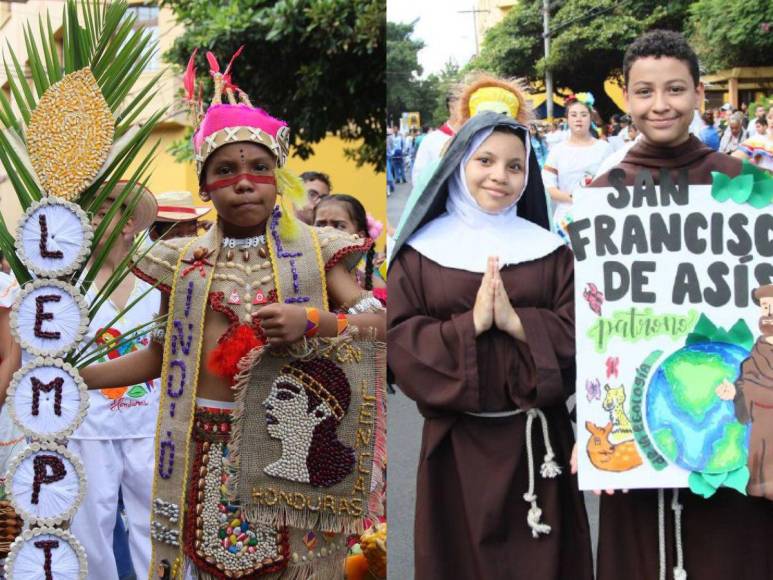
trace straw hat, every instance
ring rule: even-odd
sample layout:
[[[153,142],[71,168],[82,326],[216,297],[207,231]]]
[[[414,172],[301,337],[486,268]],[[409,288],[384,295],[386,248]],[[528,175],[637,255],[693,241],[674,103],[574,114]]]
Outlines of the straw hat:
[[[199,207],[195,206],[192,193],[188,191],[172,191],[160,193],[155,197],[158,204],[158,214],[154,221],[166,222],[191,221],[199,218],[208,213],[212,209],[207,207]]]
[[[133,233],[137,233],[150,227],[155,220],[158,209],[158,205],[155,197],[150,190],[138,184],[135,186],[141,188],[141,194],[133,213]],[[117,183],[107,199],[108,202],[114,202],[121,194],[128,182],[122,180]],[[128,197],[124,200],[124,205],[130,205],[133,195],[136,195],[136,187],[134,193],[130,193]]]

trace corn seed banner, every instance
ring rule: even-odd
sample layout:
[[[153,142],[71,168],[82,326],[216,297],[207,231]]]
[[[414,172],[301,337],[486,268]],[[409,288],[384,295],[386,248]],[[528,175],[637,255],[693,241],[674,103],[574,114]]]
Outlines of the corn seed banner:
[[[773,180],[756,170],[746,168],[735,180],[717,173],[713,185],[688,186],[686,172],[674,182],[663,173],[658,187],[647,170],[637,175],[633,186],[623,185],[624,175],[612,174],[610,187],[581,190],[576,197],[568,233],[575,255],[579,488],[604,489],[686,487],[708,498],[721,486],[732,487],[741,493],[773,499],[773,460],[764,453],[773,442],[773,216],[770,211]]]

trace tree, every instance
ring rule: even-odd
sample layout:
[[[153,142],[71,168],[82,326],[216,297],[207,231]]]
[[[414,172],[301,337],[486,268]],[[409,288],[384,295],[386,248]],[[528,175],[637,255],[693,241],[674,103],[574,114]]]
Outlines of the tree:
[[[767,2],[757,3],[743,2],[739,0],[699,0],[690,6],[688,27],[690,41],[701,59],[701,65],[709,72],[737,66],[770,66],[773,52],[773,34],[770,29],[773,24],[773,3]]]
[[[430,125],[439,126],[448,119],[449,113],[446,100],[447,94],[452,87],[460,82],[462,73],[459,66],[452,61],[448,61],[445,65],[443,70],[437,76],[437,92],[435,105]]]
[[[467,69],[480,68],[504,76],[524,77],[538,85],[542,83],[546,66],[552,71],[555,87],[566,87],[576,91],[591,91],[594,95],[597,108],[605,118],[618,110],[603,89],[606,79],[621,72],[623,56],[626,48],[641,33],[656,28],[680,30],[687,15],[689,0],[639,0],[635,2],[614,0],[560,0],[554,3],[551,12],[551,45],[549,62],[545,62],[543,49],[542,0],[524,0],[511,9],[504,19],[486,34],[481,54],[468,65]]]
[[[368,163],[380,172],[386,167],[383,153],[385,73],[385,4],[384,0],[167,0],[185,30],[165,58],[184,67],[195,48],[201,49],[196,61],[200,72],[210,70],[204,55],[207,49],[213,51],[223,67],[240,46],[245,45],[244,53],[233,65],[234,82],[251,97],[253,103],[288,121],[293,129],[292,140],[295,155],[305,159],[313,153],[313,146],[331,132],[350,142],[363,139],[364,145],[347,149],[347,155],[359,164]]]
[[[421,95],[423,82],[419,78],[423,71],[418,62],[418,53],[424,46],[423,41],[412,38],[414,23],[409,24],[388,22],[387,27],[386,73],[388,78],[387,91],[387,113],[390,124],[397,124],[402,113],[409,111],[419,111],[423,120],[425,112],[420,109],[427,107],[427,95]]]

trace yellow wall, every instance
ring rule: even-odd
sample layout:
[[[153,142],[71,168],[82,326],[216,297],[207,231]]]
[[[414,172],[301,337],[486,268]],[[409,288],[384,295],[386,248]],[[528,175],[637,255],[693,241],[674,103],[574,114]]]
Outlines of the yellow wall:
[[[353,146],[334,136],[328,136],[326,139],[314,146],[315,155],[306,161],[292,156],[288,163],[288,168],[298,175],[305,171],[320,171],[326,173],[330,176],[333,187],[331,192],[349,194],[359,199],[369,213],[385,224],[386,216],[386,175],[382,173],[377,173],[369,166],[357,167],[355,162],[344,158],[344,149]],[[383,250],[384,233],[377,243],[379,250]]]

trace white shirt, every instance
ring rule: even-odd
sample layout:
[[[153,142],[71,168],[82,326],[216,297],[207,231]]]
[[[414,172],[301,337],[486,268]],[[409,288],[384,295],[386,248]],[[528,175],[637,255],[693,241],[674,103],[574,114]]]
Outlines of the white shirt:
[[[548,146],[548,149],[551,150],[557,145],[562,142],[566,140],[568,136],[568,132],[558,130],[549,132],[543,137]]]
[[[546,192],[549,187],[556,187],[562,191],[573,194],[575,190],[587,186],[593,178],[602,162],[613,150],[609,143],[603,140],[595,140],[592,145],[586,147],[573,145],[566,141],[559,143],[549,151],[542,174]],[[554,202],[555,210],[553,221],[554,227],[558,227],[571,206],[571,203],[563,202]],[[548,168],[554,169],[557,174],[548,170]]]
[[[160,398],[159,379],[145,383],[124,387],[89,391],[90,405],[86,419],[70,438],[74,439],[129,439],[155,436],[158,409]],[[160,292],[148,284],[135,278],[135,284],[126,305],[130,304],[148,290],[151,290],[115,323],[105,329],[119,311],[110,300],[105,301],[90,323],[86,340],[91,340],[101,328],[102,341],[121,335],[157,317],[160,307]],[[146,347],[149,343],[149,337],[145,335],[111,352],[97,362],[104,362]],[[97,295],[93,285],[86,296],[87,303],[92,303]]]
[[[695,110],[694,113],[693,118],[690,124],[689,129],[690,132],[700,139],[702,130],[705,128],[705,125],[698,110]]]
[[[412,169],[411,176],[412,183],[416,183],[425,167],[426,167],[434,161],[440,158],[443,148],[452,137],[439,130],[433,130],[426,135],[421,142],[417,151]]]

